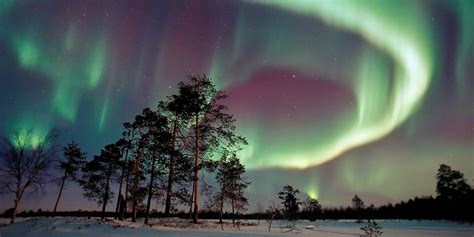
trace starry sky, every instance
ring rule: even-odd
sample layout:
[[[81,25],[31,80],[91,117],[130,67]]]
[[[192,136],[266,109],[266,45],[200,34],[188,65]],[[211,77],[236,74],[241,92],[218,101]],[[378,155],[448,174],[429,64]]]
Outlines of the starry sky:
[[[33,1],[0,0],[0,133],[6,136],[17,127],[33,129],[32,145],[52,127],[60,130],[63,144],[75,139],[90,156],[98,153],[101,147],[116,140],[121,135],[121,123],[130,120],[145,107],[155,107],[158,101],[176,91],[176,84],[190,74],[207,74],[219,88],[228,92],[227,104],[237,120],[238,131],[247,138],[249,145],[239,155],[248,170],[248,177],[253,182],[248,191],[252,208],[259,203],[265,206],[285,184],[295,185],[306,196],[318,198],[322,204],[330,206],[349,205],[352,197],[356,193],[368,203],[383,204],[422,195],[434,195],[435,173],[439,164],[446,163],[464,172],[471,185],[474,179],[474,85],[472,77],[474,73],[474,2],[467,0],[429,0],[425,1],[393,0],[381,1],[355,0],[194,1],[55,0]],[[64,201],[69,203],[65,209],[92,208],[97,206],[81,198],[80,190],[72,184],[65,190]],[[25,208],[50,207],[57,190],[51,185],[43,195],[25,199]],[[1,196],[0,209],[10,207],[10,197]]]

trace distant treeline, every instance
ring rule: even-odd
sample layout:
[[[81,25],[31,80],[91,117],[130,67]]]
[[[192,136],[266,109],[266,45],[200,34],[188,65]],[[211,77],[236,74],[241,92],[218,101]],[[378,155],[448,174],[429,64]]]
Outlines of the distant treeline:
[[[384,205],[379,207],[369,206],[361,210],[360,215],[363,220],[372,219],[397,219],[420,220],[448,220],[474,223],[474,204],[471,199],[464,202],[451,202],[443,198],[428,196],[430,197],[416,197],[407,201],[403,201],[394,205],[390,204]],[[36,217],[59,216],[90,217],[101,217],[103,212],[97,211],[86,211],[82,210],[62,212],[55,213],[39,209],[36,211],[24,211],[19,213],[17,217]],[[320,213],[316,214],[316,219],[327,220],[350,219],[358,219],[358,214],[356,209],[351,207],[340,207],[338,208],[322,208]],[[269,213],[262,213],[252,212],[254,213],[240,214],[238,219],[258,219],[262,220],[271,218]],[[203,211],[199,214],[202,219],[219,219],[220,212],[216,211]],[[304,210],[298,213],[298,219],[313,219],[312,213]],[[190,214],[185,212],[178,212],[172,216],[186,219],[190,217]],[[152,211],[149,216],[154,218],[167,216],[160,212]],[[7,218],[11,216],[12,209],[7,209],[0,217]],[[232,213],[224,212],[223,219],[232,219]],[[284,213],[280,213],[274,216],[274,219],[285,219]],[[106,217],[114,217],[115,212],[106,212]],[[145,217],[145,212],[138,212],[138,217]]]
[[[441,198],[434,198],[430,196],[428,197],[416,197],[407,201],[403,201],[394,205],[392,204],[388,204],[378,207],[370,206],[362,209],[360,214],[362,219],[398,219],[421,220],[444,220],[461,221],[473,223],[474,221],[474,206],[472,201],[458,202],[458,203],[449,201]],[[321,210],[320,219],[357,219],[357,210],[350,207],[340,207],[338,208],[324,208]],[[310,214],[303,211],[300,215],[301,218],[306,219],[310,219]]]

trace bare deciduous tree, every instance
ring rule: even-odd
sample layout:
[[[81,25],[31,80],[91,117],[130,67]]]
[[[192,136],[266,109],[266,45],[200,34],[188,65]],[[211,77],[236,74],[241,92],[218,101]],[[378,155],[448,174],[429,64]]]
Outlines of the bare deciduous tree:
[[[50,181],[49,171],[55,160],[60,149],[55,142],[57,135],[56,131],[52,130],[42,137],[38,137],[33,134],[32,130],[22,129],[15,130],[10,139],[6,138],[2,138],[3,143],[0,164],[0,192],[3,194],[14,194],[14,208],[10,222],[14,223],[16,218],[16,214],[19,210],[22,199],[26,193],[34,193],[43,190],[43,185]]]
[[[276,217],[280,215],[280,213],[279,209],[281,209],[276,206],[275,202],[272,201],[272,203],[268,208],[266,211],[266,214],[268,218],[267,221],[269,224],[268,229],[269,233],[271,231],[271,227],[273,222],[275,218]]]

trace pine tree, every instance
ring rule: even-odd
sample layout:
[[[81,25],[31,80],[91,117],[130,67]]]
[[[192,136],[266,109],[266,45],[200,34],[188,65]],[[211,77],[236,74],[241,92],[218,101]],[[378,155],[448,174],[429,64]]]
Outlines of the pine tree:
[[[133,170],[130,175],[132,176],[131,184],[128,191],[130,195],[129,200],[132,204],[132,222],[136,222],[138,210],[139,207],[142,203],[148,189],[141,184],[145,180],[144,171],[144,158],[146,151],[147,142],[147,137],[146,135],[148,131],[147,122],[145,116],[152,111],[148,108],[142,111],[142,114],[136,116],[133,123],[126,123],[127,128],[134,134],[134,138],[131,142],[134,149],[134,155],[135,157],[133,165]]]
[[[90,200],[96,201],[98,205],[102,205],[102,219],[105,219],[105,212],[107,204],[112,200],[114,194],[110,187],[110,184],[113,177],[117,175],[121,154],[120,148],[115,144],[109,144],[104,147],[99,156],[94,156],[93,160],[87,163],[83,170],[83,177],[80,183],[83,189],[83,195]]]
[[[245,167],[240,162],[235,153],[229,160],[226,155],[222,156],[221,160],[218,161],[217,166],[216,179],[220,189],[218,193],[216,194],[216,198],[219,204],[220,218],[220,223],[222,223],[222,219],[224,204],[227,199],[231,204],[232,211],[233,217],[233,224],[235,221],[235,209],[242,210],[248,205],[248,201],[243,192],[251,182],[246,181],[242,176],[245,172]]]
[[[436,191],[439,197],[450,200],[454,200],[459,199],[468,194],[471,188],[464,177],[463,173],[457,170],[452,170],[451,167],[445,164],[441,164],[439,168],[436,176],[437,178]]]
[[[149,154],[147,158],[149,176],[147,193],[148,195],[145,213],[145,224],[148,224],[149,220],[149,215],[152,197],[155,195],[155,181],[159,173],[163,173],[163,169],[165,165],[165,161],[174,153],[171,146],[171,135],[168,130],[168,122],[167,118],[156,112],[149,110],[144,110],[143,117],[143,125],[147,127],[148,132],[144,135],[148,141],[146,147]]]
[[[122,136],[125,141],[123,145],[126,153],[126,160],[121,163],[122,173],[124,176],[125,188],[125,192],[123,200],[123,205],[119,206],[120,212],[120,218],[124,217],[129,207],[129,203],[132,202],[132,221],[136,216],[133,206],[135,202],[138,203],[141,197],[138,193],[133,185],[134,181],[135,181],[134,177],[138,174],[139,175],[138,179],[144,179],[143,175],[140,168],[142,164],[137,164],[137,159],[138,143],[140,135],[138,130],[134,123],[126,122],[122,124],[124,129]]]
[[[319,204],[318,200],[314,198],[310,198],[307,202],[307,209],[308,213],[310,216],[310,221],[314,221],[317,220],[319,215],[321,211],[321,204]]]
[[[192,143],[188,148],[191,148],[194,160],[193,175],[193,199],[192,203],[194,204],[193,222],[198,224],[199,182],[198,174],[200,169],[207,166],[206,164],[212,156],[212,154],[222,154],[227,144],[233,144],[237,147],[247,143],[245,139],[235,134],[234,118],[230,114],[226,113],[227,107],[219,102],[228,96],[222,91],[218,91],[210,79],[204,76],[190,76],[188,82],[182,82],[178,83],[178,93],[176,96],[183,106],[183,111],[186,111],[186,115],[189,119],[190,135]]]
[[[86,157],[86,153],[82,152],[78,144],[73,141],[73,142],[64,147],[64,154],[63,152],[64,159],[59,162],[59,169],[64,173],[60,180],[60,187],[58,196],[52,213],[56,213],[57,209],[62,193],[66,180],[78,181],[77,172],[84,166]]]
[[[357,217],[357,221],[358,223],[362,222],[361,213],[362,210],[365,206],[364,202],[356,195],[355,195],[352,200],[352,206],[355,211],[356,209]]]
[[[173,152],[169,157],[167,169],[168,173],[166,188],[165,206],[165,210],[164,212],[165,216],[169,216],[172,203],[172,198],[175,194],[173,187],[175,183],[182,184],[183,181],[187,181],[187,176],[182,174],[189,170],[189,168],[186,161],[179,150],[179,146],[184,143],[180,141],[179,136],[182,132],[183,128],[189,121],[189,114],[184,110],[186,106],[186,101],[181,101],[182,98],[176,95],[171,95],[164,101],[159,102],[158,111],[168,118],[169,124],[169,131],[171,135],[170,145]],[[185,189],[181,188],[178,196],[187,196],[186,193],[182,193]]]
[[[125,198],[122,193],[124,181],[127,185],[128,179],[127,179],[130,169],[129,154],[131,147],[130,141],[127,139],[126,132],[124,132],[124,138],[119,139],[115,144],[120,149],[122,154],[124,154],[119,164],[119,169],[121,173],[120,175],[119,182],[118,194],[117,196],[116,211],[114,219],[123,220],[126,210],[127,190],[125,193]]]
[[[293,220],[296,216],[297,213],[299,209],[298,205],[300,204],[297,194],[299,193],[299,190],[294,188],[290,185],[285,185],[287,186],[284,186],[282,191],[278,193],[279,197],[279,199],[283,201],[282,202],[284,208],[284,212],[286,215],[289,221]]]

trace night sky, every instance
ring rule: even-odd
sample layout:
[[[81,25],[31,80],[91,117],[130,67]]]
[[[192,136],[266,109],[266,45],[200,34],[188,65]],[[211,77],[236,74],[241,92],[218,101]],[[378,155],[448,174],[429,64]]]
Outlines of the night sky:
[[[87,152],[89,157],[98,153],[101,147],[120,138],[122,123],[130,120],[145,107],[155,107],[158,101],[175,92],[177,83],[190,74],[207,74],[219,88],[227,91],[229,97],[226,102],[237,121],[238,131],[247,138],[249,145],[240,155],[252,184],[249,189],[251,208],[260,203],[266,207],[285,183],[293,185],[302,191],[302,196],[316,197],[325,205],[348,205],[356,192],[366,203],[383,204],[422,195],[435,195],[435,172],[441,162],[463,171],[472,186],[474,178],[474,0],[434,1],[304,0],[242,1],[154,1],[33,0],[29,1],[0,0],[0,133],[6,136],[14,129],[20,127],[34,129],[33,144],[52,127],[60,130],[62,145],[75,139]],[[81,198],[81,191],[72,183],[66,188],[60,209],[95,208],[96,204]],[[25,198],[24,209],[51,209],[58,188],[51,185],[43,195]],[[0,211],[14,204],[10,196],[0,196]]]

